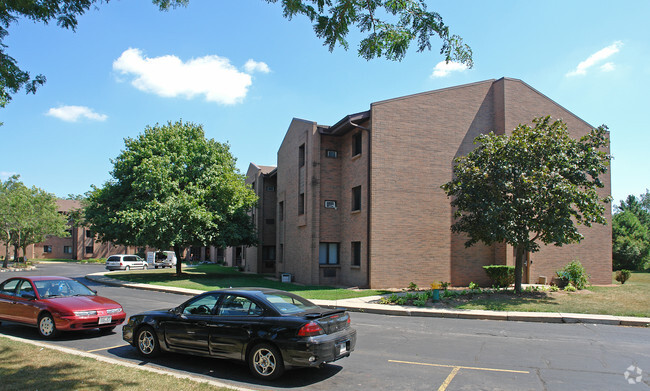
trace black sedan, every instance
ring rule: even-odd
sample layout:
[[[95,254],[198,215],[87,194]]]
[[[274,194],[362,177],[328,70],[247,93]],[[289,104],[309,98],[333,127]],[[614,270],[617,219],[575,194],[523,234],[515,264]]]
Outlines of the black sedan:
[[[313,367],[349,356],[354,349],[356,341],[356,330],[350,327],[350,315],[343,309],[324,309],[292,293],[261,288],[244,288],[213,291],[199,295],[172,309],[145,312],[130,317],[127,324],[123,326],[123,339],[135,347],[143,357],[153,357],[164,351],[176,352],[236,360],[246,362],[254,376],[264,379],[274,379],[281,375],[287,367]]]

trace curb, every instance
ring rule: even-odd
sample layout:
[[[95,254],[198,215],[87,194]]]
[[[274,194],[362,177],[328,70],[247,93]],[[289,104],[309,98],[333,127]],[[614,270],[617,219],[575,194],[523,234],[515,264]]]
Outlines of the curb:
[[[200,383],[206,383],[216,387],[221,387],[241,391],[256,391],[252,389],[244,388],[213,380],[200,378],[193,376],[184,374],[171,370],[165,370],[152,367],[148,367],[123,360],[103,356],[74,349],[46,343],[3,334],[1,336],[11,340],[59,351],[69,354],[94,359],[103,362],[115,365],[119,365],[144,371],[168,375],[181,379],[188,379]]]
[[[423,308],[371,303],[371,301],[377,300],[380,296],[370,296],[361,298],[337,300],[309,300],[315,304],[325,308],[338,308],[343,307],[352,312],[357,312],[398,316],[408,316],[469,319],[553,323],[573,323],[596,324],[639,327],[650,327],[650,318],[593,314],[542,312],[495,311],[483,310],[444,309],[434,308]],[[105,271],[85,276],[89,280],[107,285],[187,295],[193,296],[205,292],[200,290],[159,286],[155,285],[125,282],[105,276]]]

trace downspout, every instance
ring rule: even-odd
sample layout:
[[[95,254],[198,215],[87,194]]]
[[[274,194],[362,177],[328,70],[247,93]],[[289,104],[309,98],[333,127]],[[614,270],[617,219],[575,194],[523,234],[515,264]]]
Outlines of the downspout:
[[[368,184],[367,189],[367,244],[366,242],[367,282],[368,288],[372,287],[371,286],[371,261],[370,257],[371,243],[371,215],[370,211],[371,201],[371,164],[372,160],[371,149],[372,144],[371,141],[371,135],[370,128],[367,128],[354,123],[350,120],[348,120],[348,124],[356,128],[366,131],[368,136],[368,153],[367,176],[367,180]]]

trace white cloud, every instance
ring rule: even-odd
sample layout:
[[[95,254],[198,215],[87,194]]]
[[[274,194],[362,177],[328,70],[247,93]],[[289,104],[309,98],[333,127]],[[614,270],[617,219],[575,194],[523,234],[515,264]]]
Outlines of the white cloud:
[[[5,181],[10,177],[17,174],[16,172],[12,172],[0,171],[0,180]]]
[[[50,108],[46,114],[47,115],[55,117],[67,122],[76,122],[81,118],[85,118],[90,120],[99,121],[105,121],[108,117],[104,114],[100,114],[87,107],[83,106],[78,106],[71,105],[67,106],[61,106],[57,108]]]
[[[605,72],[609,72],[615,70],[615,64],[611,62],[607,62],[600,67],[601,71]]]
[[[588,69],[601,62],[618,52],[623,44],[621,41],[617,41],[612,44],[598,51],[590,56],[585,60],[579,63],[575,70],[569,72],[565,75],[568,77],[579,75],[585,75]],[[614,69],[614,63],[609,62],[601,67],[601,70],[610,71]]]
[[[202,95],[206,101],[215,102],[221,104],[233,104],[241,102],[245,97],[252,82],[252,78],[250,74],[240,71],[231,64],[229,59],[213,55],[192,59],[186,62],[172,55],[150,58],[144,56],[141,50],[130,48],[122,53],[120,57],[113,62],[113,69],[125,75],[133,75],[131,84],[139,90],[165,97],[176,97],[180,96],[189,99]],[[249,60],[244,67],[247,72],[251,73],[255,71],[266,72],[271,71],[265,63]]]
[[[262,62],[257,62],[251,59],[249,59],[244,66],[244,69],[249,73],[260,72],[265,73],[269,73],[270,69],[266,63]]]
[[[431,78],[446,77],[452,72],[464,71],[468,69],[466,65],[461,63],[454,62],[450,62],[446,63],[444,60],[435,65],[432,75],[431,73]]]

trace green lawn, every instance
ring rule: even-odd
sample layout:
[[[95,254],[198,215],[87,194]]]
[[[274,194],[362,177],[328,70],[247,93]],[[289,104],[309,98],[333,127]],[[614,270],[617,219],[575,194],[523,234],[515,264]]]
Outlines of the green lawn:
[[[38,390],[137,390],[155,390],[226,391],[233,390],[226,388],[219,388],[207,383],[203,383],[187,379],[180,379],[170,375],[164,375],[129,367],[107,363],[86,357],[82,357],[5,338],[0,338],[0,378],[2,382],[0,389],[9,391]]]
[[[29,260],[29,262],[36,263],[59,262],[74,263],[80,263],[84,264],[89,263],[105,263],[106,259],[105,258],[102,258],[98,259],[86,259],[82,260],[66,259],[33,259]]]
[[[593,286],[581,291],[573,293],[561,292],[528,292],[521,295],[516,295],[512,293],[501,293],[474,295],[470,298],[463,298],[448,300],[447,305],[453,308],[494,310],[501,311],[560,312],[602,314],[625,316],[631,316],[650,317],[650,273],[635,272],[623,286],[613,279],[612,283],[616,286]]]
[[[381,290],[360,290],[346,289],[323,286],[309,286],[290,283],[284,283],[255,274],[247,274],[238,271],[234,268],[215,265],[199,265],[191,268],[184,268],[182,277],[175,277],[175,269],[151,269],[144,271],[126,271],[108,273],[107,276],[126,281],[209,291],[217,289],[233,287],[263,287],[283,290],[292,292],[309,299],[337,300],[349,298],[360,297],[383,294],[388,292]]]

